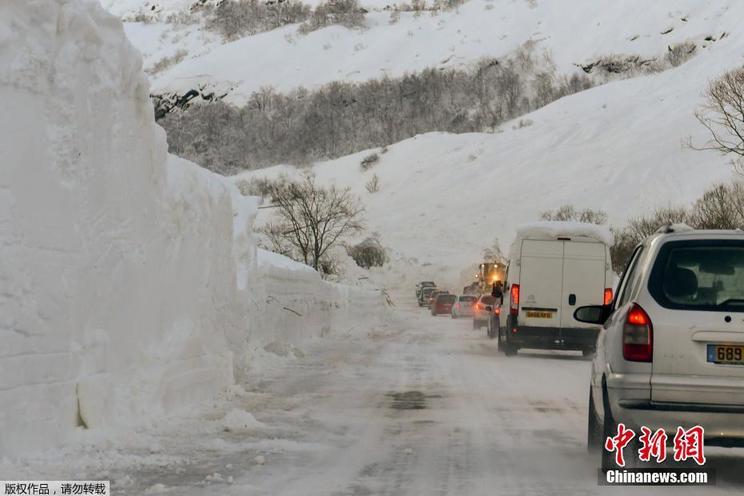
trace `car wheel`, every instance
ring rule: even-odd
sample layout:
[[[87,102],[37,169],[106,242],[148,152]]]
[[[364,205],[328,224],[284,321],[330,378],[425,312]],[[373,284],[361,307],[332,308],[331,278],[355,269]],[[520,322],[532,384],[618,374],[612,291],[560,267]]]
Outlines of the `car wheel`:
[[[493,320],[492,318],[488,320],[487,327],[487,334],[488,338],[493,339],[496,337],[496,331],[493,324]]]
[[[623,451],[625,466],[621,468],[615,461],[615,453],[604,449],[603,442],[608,437],[614,437],[617,433],[617,423],[612,415],[605,387],[603,387],[603,398],[604,416],[602,432],[602,436],[599,441],[599,445],[601,452],[601,468],[603,472],[610,470],[639,467],[638,456],[638,450],[639,446],[637,439],[633,439]]]
[[[597,412],[594,406],[593,392],[590,385],[587,425],[587,452],[595,453],[603,448],[602,425],[599,420]]]

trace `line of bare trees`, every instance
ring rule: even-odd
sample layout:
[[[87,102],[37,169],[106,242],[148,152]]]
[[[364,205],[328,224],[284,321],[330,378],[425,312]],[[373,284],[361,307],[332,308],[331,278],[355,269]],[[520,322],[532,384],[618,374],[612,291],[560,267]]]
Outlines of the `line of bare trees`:
[[[232,0],[220,2],[214,6],[204,6],[200,8],[206,18],[205,26],[208,30],[219,32],[227,41],[275,29],[286,25],[300,23],[300,33],[304,34],[329,25],[338,24],[350,28],[359,28],[364,26],[366,11],[359,5],[358,0],[324,0],[313,9],[301,0]]]
[[[284,94],[267,87],[254,93],[243,107],[238,107],[222,102],[194,105],[160,114],[159,122],[166,130],[171,152],[223,174],[231,174],[241,170],[259,168],[280,163],[303,164],[342,156],[362,150],[391,144],[425,132],[442,131],[457,133],[492,131],[504,121],[528,112],[564,96],[589,88],[592,84],[587,76],[576,74],[570,77],[557,77],[529,54],[507,60],[483,60],[473,71],[429,69],[400,77],[371,80],[360,83],[332,82],[313,92],[303,88]]]
[[[686,224],[696,229],[744,229],[744,183],[736,181],[730,184],[716,184],[705,191],[703,195],[690,206],[668,206],[658,208],[650,213],[630,218],[624,226],[610,228],[614,235],[615,242],[611,249],[613,268],[618,275],[623,271],[635,247],[647,237],[655,233],[659,228],[669,224]],[[578,221],[602,225],[607,223],[607,214],[600,210],[587,209],[579,210],[572,205],[566,204],[553,211],[544,212],[540,217],[545,220]]]

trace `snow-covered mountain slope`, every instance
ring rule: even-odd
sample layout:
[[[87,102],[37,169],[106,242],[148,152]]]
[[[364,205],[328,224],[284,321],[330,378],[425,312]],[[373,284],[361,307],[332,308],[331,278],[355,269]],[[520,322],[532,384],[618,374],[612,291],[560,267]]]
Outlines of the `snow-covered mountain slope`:
[[[447,135],[435,133],[416,137],[392,146],[372,170],[362,173],[358,164],[368,151],[317,165],[313,168],[321,180],[351,186],[365,201],[370,229],[380,233],[384,244],[404,260],[417,259],[420,271],[432,270],[431,278],[445,270],[452,284],[465,266],[478,259],[481,251],[497,237],[505,248],[517,224],[536,219],[542,211],[567,203],[606,210],[614,225],[657,206],[691,202],[712,182],[731,178],[731,169],[726,159],[713,153],[696,152],[682,146],[688,136],[701,143],[707,136],[693,116],[708,80],[743,63],[744,45],[739,20],[744,17],[744,3],[728,0],[685,0],[674,2],[562,0],[470,0],[455,10],[429,14],[402,13],[399,20],[391,25],[389,13],[377,10],[368,13],[366,30],[348,30],[337,25],[301,36],[294,25],[227,43],[203,43],[179,62],[152,76],[155,92],[184,91],[203,84],[232,90],[227,100],[241,104],[250,93],[267,84],[284,91],[299,86],[314,87],[335,80],[361,81],[386,75],[394,76],[428,67],[467,67],[481,57],[502,57],[529,42],[549,57],[559,74],[581,70],[575,67],[612,54],[631,54],[659,58],[674,44],[690,40],[696,44],[695,56],[684,65],[666,72],[612,83],[558,101],[492,134]],[[134,30],[174,30],[162,24],[138,25],[127,24],[134,43],[156,60],[171,35],[143,37]],[[363,187],[373,174],[378,174],[381,190],[371,195]],[[251,176],[274,175],[291,168],[278,167],[246,175]],[[196,25],[187,32],[201,33]]]
[[[730,179],[732,171],[727,159],[715,153],[694,151],[682,145],[689,136],[699,144],[707,139],[706,132],[693,116],[708,80],[744,62],[744,33],[740,32],[725,38],[706,52],[679,67],[663,73],[610,83],[557,101],[523,118],[521,128],[518,122],[506,123],[500,133],[454,135],[439,133],[421,135],[391,146],[374,167],[363,173],[359,163],[370,151],[315,165],[313,170],[321,181],[349,186],[364,199],[370,229],[381,233],[383,244],[407,261],[396,269],[415,273],[420,278],[432,277],[457,285],[461,269],[478,260],[481,253],[497,237],[506,250],[518,224],[537,219],[541,212],[570,202],[578,207],[606,210],[612,224],[621,225],[627,218],[660,206],[686,204],[697,198],[711,183]],[[299,174],[301,170],[283,166],[242,174],[242,178]],[[380,192],[369,194],[363,186],[375,173],[379,178]],[[418,266],[406,267],[415,258]]]
[[[182,92],[204,85],[230,90],[229,101],[240,103],[262,86],[271,86],[284,91],[300,86],[312,88],[334,80],[360,81],[387,76],[397,76],[429,67],[462,68],[483,57],[503,57],[528,42],[534,42],[535,48],[549,55],[560,73],[573,73],[577,66],[610,54],[632,54],[648,57],[661,57],[670,45],[689,40],[697,43],[700,51],[716,42],[722,34],[735,31],[744,15],[744,3],[727,0],[686,0],[671,2],[574,0],[570,2],[559,0],[470,0],[454,10],[416,15],[412,12],[401,13],[399,21],[390,24],[390,12],[372,11],[367,16],[367,30],[353,30],[334,25],[302,36],[293,25],[222,44],[211,34],[204,35],[199,24],[185,26],[128,23],[127,31],[133,42],[145,55],[147,67],[181,50],[187,52],[180,61],[152,76],[153,92]]]

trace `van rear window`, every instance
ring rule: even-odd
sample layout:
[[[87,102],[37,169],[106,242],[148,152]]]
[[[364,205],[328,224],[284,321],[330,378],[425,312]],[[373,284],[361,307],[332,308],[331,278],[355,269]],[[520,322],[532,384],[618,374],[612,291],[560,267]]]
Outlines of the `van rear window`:
[[[728,240],[691,240],[668,242],[661,248],[649,280],[649,291],[656,301],[664,307],[674,309],[731,312],[744,312],[744,242]]]

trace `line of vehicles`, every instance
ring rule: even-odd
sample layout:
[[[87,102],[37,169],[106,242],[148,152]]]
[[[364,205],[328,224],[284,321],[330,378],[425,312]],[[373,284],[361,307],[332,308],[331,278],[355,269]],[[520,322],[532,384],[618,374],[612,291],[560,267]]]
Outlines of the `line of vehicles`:
[[[744,231],[696,231],[684,225],[667,225],[637,246],[619,280],[612,271],[609,247],[613,240],[596,226],[557,222],[531,224],[519,230],[510,251],[503,281],[493,286],[492,294],[454,296],[437,289],[431,281],[416,288],[420,305],[429,304],[433,315],[449,312],[453,318],[472,316],[474,329],[486,324],[489,337],[498,339],[499,352],[512,357],[521,349],[581,350],[585,355],[594,354],[588,395],[587,448],[601,452],[602,469],[616,468],[614,456],[602,447],[606,438],[615,435],[619,422],[638,432],[642,426],[664,429],[672,440],[678,427],[704,426],[706,445],[744,447]],[[626,450],[626,459],[633,465],[633,450]]]

